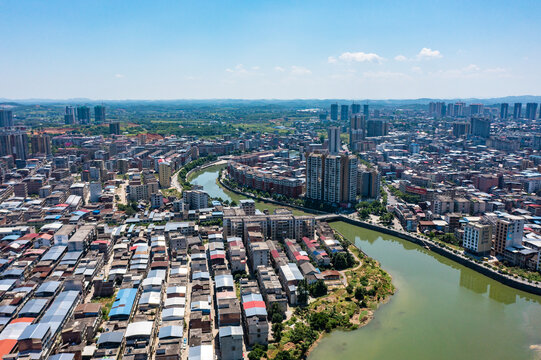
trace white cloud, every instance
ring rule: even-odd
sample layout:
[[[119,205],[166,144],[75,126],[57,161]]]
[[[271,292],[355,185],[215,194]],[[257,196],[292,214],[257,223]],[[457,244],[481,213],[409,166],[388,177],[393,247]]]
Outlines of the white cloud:
[[[419,60],[426,59],[430,59],[441,58],[444,56],[437,50],[433,50],[429,48],[422,48],[418,54],[417,55],[417,59]]]
[[[280,72],[284,72],[285,70],[284,68],[280,66],[276,66],[275,68],[274,66],[274,70]]]
[[[511,77],[511,76],[506,69],[498,67],[496,68],[490,68],[484,69],[475,64],[471,64],[462,68],[455,69],[441,70],[436,72],[432,74],[443,78],[488,78],[496,76],[501,78],[504,77]]]
[[[405,74],[397,72],[385,71],[379,71],[375,72],[369,71],[371,72],[365,72],[362,74],[364,78],[377,79],[396,79],[400,78],[404,79],[409,78],[409,76]]]
[[[122,74],[118,74],[118,73],[113,76],[116,78],[123,78],[126,77]]]
[[[503,68],[499,67],[497,68],[489,68],[485,70],[485,73],[496,74],[502,74],[507,73],[507,70]]]
[[[474,64],[471,64],[462,69],[464,70],[462,71],[469,72],[476,72],[480,70],[480,67]]]
[[[421,74],[422,73],[422,69],[420,67],[416,66],[413,67],[409,70],[412,70],[410,71],[417,74]]]
[[[400,54],[400,55],[395,56],[394,60],[396,61],[403,62],[403,61],[407,61],[409,59],[405,56]]]
[[[374,53],[354,52],[343,52],[339,57],[340,60],[348,62],[377,62],[379,63],[386,59]]]
[[[328,63],[336,63],[337,61],[337,59],[333,56],[329,56],[328,59]]]
[[[227,68],[225,71],[233,75],[242,75],[246,76],[251,75],[261,75],[260,71],[259,73],[260,67],[258,66],[253,66],[249,68],[242,64],[238,64],[233,68]]]
[[[310,75],[312,72],[308,69],[304,67],[298,66],[293,65],[292,67],[291,65],[291,74],[294,75]]]

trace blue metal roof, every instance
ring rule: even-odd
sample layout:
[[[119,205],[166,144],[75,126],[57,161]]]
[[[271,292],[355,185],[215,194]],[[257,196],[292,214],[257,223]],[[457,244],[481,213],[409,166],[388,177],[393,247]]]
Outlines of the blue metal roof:
[[[97,342],[98,346],[104,343],[115,343],[120,344],[122,341],[124,337],[124,331],[122,330],[118,330],[120,331],[106,332],[101,334]]]
[[[119,290],[110,312],[109,316],[111,320],[116,319],[121,319],[129,317],[133,308],[135,300],[137,293],[137,289],[131,288],[125,288]]]
[[[51,247],[46,253],[45,253],[41,259],[41,261],[57,261],[66,250],[68,246],[57,246],[59,245]]]
[[[21,310],[19,313],[19,317],[25,316],[32,317],[37,317],[44,309],[48,302],[48,299],[42,298],[34,298],[30,300],[29,300]]]
[[[173,325],[169,326],[164,326],[160,328],[158,337],[162,340],[163,339],[182,338],[183,336],[183,326],[177,325]]]
[[[65,320],[67,315],[72,309],[75,303],[79,296],[79,291],[63,291],[56,297],[54,301],[49,308],[45,313],[41,319],[40,324],[48,324],[51,329],[51,334],[54,336],[57,332]]]
[[[75,355],[72,353],[62,353],[50,356],[49,356],[48,360],[73,360]]]
[[[19,337],[18,340],[33,339],[45,340],[47,333],[49,330],[49,325],[44,323],[40,323],[36,324],[28,325]]]
[[[39,287],[36,292],[36,294],[51,293],[55,293],[62,283],[58,281],[48,281],[43,283],[42,283]]]

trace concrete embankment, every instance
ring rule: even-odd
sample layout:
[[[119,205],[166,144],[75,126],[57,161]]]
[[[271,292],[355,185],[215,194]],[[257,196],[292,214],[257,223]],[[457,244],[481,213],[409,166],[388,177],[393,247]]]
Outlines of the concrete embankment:
[[[346,223],[400,238],[414,243],[465,266],[497,281],[510,287],[537,295],[541,295],[541,286],[534,283],[530,283],[517,278],[500,273],[496,270],[487,267],[482,263],[478,263],[464,256],[460,253],[456,253],[451,250],[446,249],[434,242],[413,234],[396,230],[350,218],[342,215],[333,214],[317,217],[321,220],[325,220],[329,222],[336,221],[342,221]]]

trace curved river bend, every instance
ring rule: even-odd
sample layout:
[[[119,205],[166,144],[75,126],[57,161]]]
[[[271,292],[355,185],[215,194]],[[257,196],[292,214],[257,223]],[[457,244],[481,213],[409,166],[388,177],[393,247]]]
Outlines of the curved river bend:
[[[367,326],[352,332],[334,332],[324,338],[309,356],[309,360],[410,359],[541,359],[541,297],[529,294],[507,287],[480,274],[404,240],[341,222],[330,224],[370,256],[379,261],[384,269],[391,274],[397,291],[388,304],[382,305],[375,313],[375,317]],[[192,182],[202,185],[211,196],[229,195],[215,183],[219,169],[210,169],[196,175]],[[257,204],[263,208],[267,204]]]

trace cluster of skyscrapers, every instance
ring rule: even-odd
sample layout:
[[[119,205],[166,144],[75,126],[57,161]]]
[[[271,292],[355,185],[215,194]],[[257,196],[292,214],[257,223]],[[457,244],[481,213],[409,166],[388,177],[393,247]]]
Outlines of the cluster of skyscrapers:
[[[467,105],[463,102],[459,102],[446,104],[445,102],[430,102],[428,111],[430,116],[434,116],[435,118],[452,117],[480,116],[485,115],[485,108],[483,104],[473,104]],[[526,106],[525,112],[523,112],[523,104],[518,102],[513,104],[513,114],[512,112],[513,119],[525,119],[534,120],[541,117],[541,109],[538,113],[538,103],[527,103]],[[510,103],[500,103],[500,118],[503,119],[509,118],[510,115],[509,110]]]
[[[335,104],[331,104],[331,108],[330,119],[334,121],[339,121],[339,107],[340,109],[340,120],[344,121],[348,121],[350,115],[357,114],[361,114],[361,104],[352,103],[351,108],[350,112],[350,106],[346,104],[340,105],[336,103]],[[366,104],[362,106],[362,113],[367,119],[369,116],[369,105]]]
[[[90,124],[91,122],[90,108],[87,106],[80,106],[76,107],[70,106],[66,106],[65,111],[64,119],[64,123],[69,125],[74,124]],[[94,108],[94,122],[97,124],[106,123],[106,115],[105,106],[101,105],[95,105]]]
[[[51,155],[51,137],[45,134],[37,134],[30,137],[30,144],[29,142],[29,138],[26,126],[16,126],[14,122],[12,110],[6,109],[0,109],[0,157],[11,156],[15,161],[19,160],[23,161],[28,159],[30,150],[31,154],[41,154],[46,156]],[[31,146],[29,150],[29,143]]]

